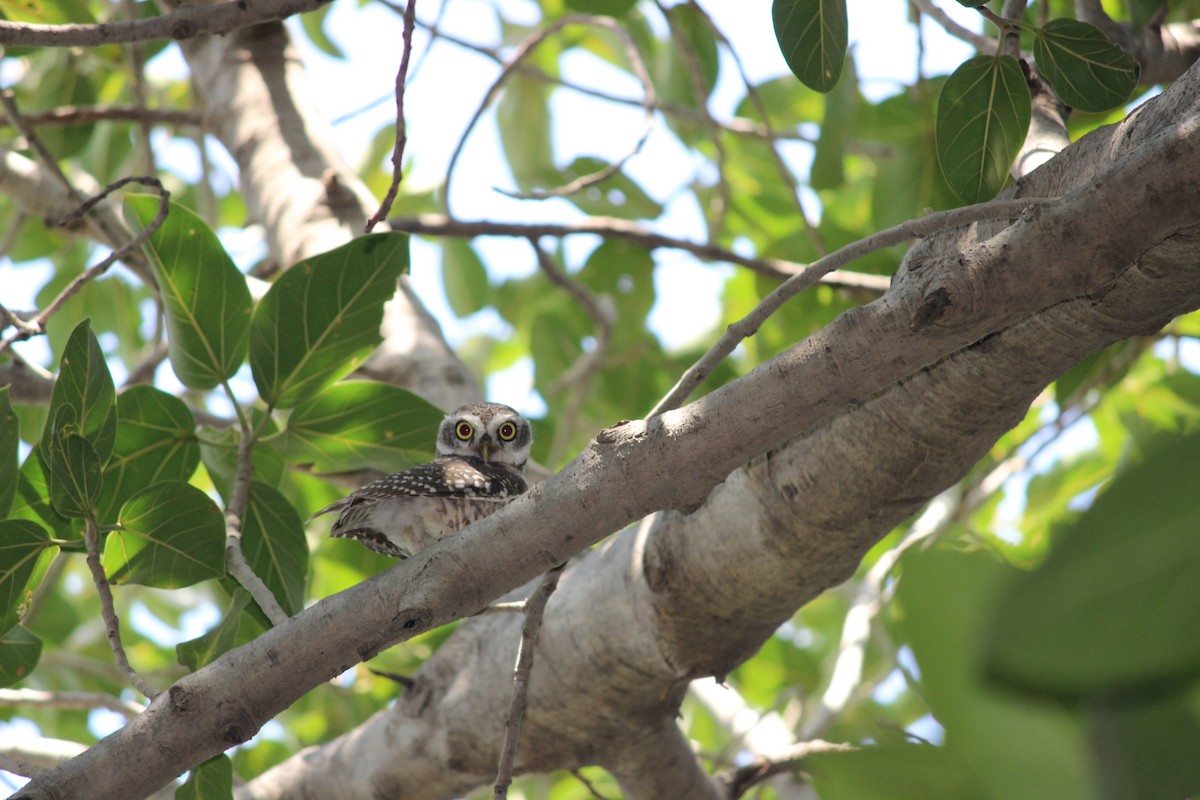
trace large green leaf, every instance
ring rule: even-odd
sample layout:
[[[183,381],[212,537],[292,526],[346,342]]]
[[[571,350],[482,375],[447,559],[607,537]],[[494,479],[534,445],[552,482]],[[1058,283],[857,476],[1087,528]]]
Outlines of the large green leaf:
[[[263,400],[275,408],[287,408],[355,369],[381,340],[380,331],[384,304],[394,295],[396,280],[408,267],[408,237],[402,234],[387,233],[362,236],[343,246],[294,265],[277,280],[260,303],[251,324],[250,363]]]
[[[99,457],[90,442],[81,435],[70,433],[54,436],[51,443],[50,486],[50,499],[55,509],[66,518],[88,518],[94,516],[102,485],[101,464]]]
[[[1034,37],[1034,53],[1038,69],[1051,85],[1057,95],[1066,105],[1082,111],[1099,112],[1121,105],[1127,101],[1138,83],[1140,68],[1135,58],[1108,40],[1101,31],[1088,23],[1066,18],[1050,20]]]
[[[175,800],[233,800],[233,769],[232,762],[228,756],[221,754],[204,762],[194,769],[186,780],[175,792]]]
[[[922,693],[935,717],[945,727],[945,745],[974,775],[978,785],[988,787],[990,797],[1044,800],[1091,796],[1087,743],[1074,715],[1067,709],[1037,702],[1026,696],[1000,690],[988,683],[978,663],[983,640],[980,621],[995,604],[997,591],[1007,575],[1013,571],[988,551],[956,552],[942,546],[923,551],[913,549],[904,554],[896,593],[898,632],[916,657]]]
[[[828,92],[837,84],[843,68],[848,44],[848,26],[845,0],[773,0],[772,16],[775,33],[780,49],[789,68],[806,86],[820,92]]]
[[[43,527],[27,520],[2,520],[0,524],[0,630],[7,630],[16,624],[18,611],[24,600],[25,590],[39,557],[48,545],[49,536]]]
[[[103,563],[110,582],[143,584],[160,588],[177,588],[225,575],[224,556],[225,532],[223,517],[213,501],[199,489],[180,481],[168,481],[153,485],[133,496],[122,506],[119,517],[120,528],[109,535],[105,547]]]
[[[304,592],[309,554],[303,522],[292,504],[275,488],[259,481],[252,481],[242,527],[242,549],[248,564],[267,587],[287,614],[294,615],[303,609]],[[266,628],[270,623],[265,617],[260,620]]]
[[[19,423],[10,401],[10,386],[0,387],[0,518],[7,517],[17,491],[19,468]]]
[[[944,84],[939,100],[935,130],[938,159],[948,183],[957,196],[966,203],[982,202],[994,196],[1004,184],[1010,167],[1026,136],[1031,116],[1031,100],[1026,80],[1017,60],[1010,56],[977,56],[961,64]]]
[[[347,471],[369,467],[387,472],[396,472],[433,457],[437,429],[443,416],[441,411],[416,395],[393,386],[370,382],[342,382],[333,385],[299,404],[289,417],[283,446],[290,461],[310,464],[319,472]]]
[[[252,307],[252,302],[244,276],[240,273],[209,226],[199,217],[185,207],[172,203],[166,221],[154,232],[147,245],[166,311],[170,363],[181,383],[190,388],[211,389],[231,377],[245,360]],[[158,212],[158,197],[131,194],[125,200],[126,217],[133,229],[145,230]]]
[[[972,781],[972,775],[946,749],[929,745],[906,744],[901,746],[869,747],[853,752],[831,752],[812,755],[806,759],[806,766],[822,800],[925,800],[929,798],[980,798],[980,787]]]
[[[993,616],[987,651],[987,667],[994,676],[1027,689],[1069,696],[1155,688],[1172,681],[1191,680],[1200,675],[1200,637],[1195,637],[1194,622],[1200,611],[1200,535],[1200,507],[1194,501],[1200,455],[1200,433],[1176,439],[1117,476],[1084,514],[1061,533],[1045,562],[1031,573],[1022,574],[1010,583]]]
[[[56,436],[64,436],[72,433],[81,435],[90,442],[102,464],[107,461],[112,451],[116,433],[115,387],[102,351],[90,326],[90,321],[86,319],[77,325],[69,338],[61,360],[59,374],[52,391],[47,424],[40,446],[44,460],[49,463],[51,441]],[[67,406],[72,410],[68,416],[59,412]]]
[[[102,524],[112,521],[121,505],[136,492],[160,481],[190,479],[200,459],[193,415],[184,402],[178,398],[148,385],[138,385],[123,391],[117,398],[118,433],[113,454],[104,475],[104,485],[98,505],[98,514]]]
[[[0,635],[0,688],[10,686],[23,680],[33,671],[39,661],[42,648],[42,641],[23,626],[16,625]]]
[[[1097,765],[1104,791],[1096,796],[1119,798],[1146,798],[1152,800],[1171,798],[1194,798],[1200,787],[1200,721],[1196,702],[1179,693],[1171,693],[1164,696],[1139,698],[1132,702],[1112,702],[1103,698],[1088,707],[1088,722]]]

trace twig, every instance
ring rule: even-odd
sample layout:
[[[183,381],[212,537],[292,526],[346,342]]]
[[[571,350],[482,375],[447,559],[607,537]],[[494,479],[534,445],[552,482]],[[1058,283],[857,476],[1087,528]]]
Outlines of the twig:
[[[247,562],[242,547],[242,531],[243,519],[247,505],[253,472],[252,454],[255,441],[254,433],[236,402],[232,391],[226,382],[226,391],[238,412],[242,424],[236,462],[237,466],[232,494],[225,511],[226,535],[226,565],[231,576],[248,592],[271,622],[275,625],[281,624],[289,618],[273,594]]]
[[[593,798],[597,800],[608,800],[582,773],[580,769],[571,769],[570,774],[583,784]]]
[[[644,124],[641,134],[630,150],[618,160],[593,173],[581,176],[562,186],[551,189],[541,189],[523,193],[500,190],[502,194],[518,199],[530,199],[537,200],[567,196],[598,183],[615,174],[635,155],[642,150],[654,126],[657,97],[653,82],[643,58],[627,29],[609,17],[598,16],[590,19],[589,24],[604,28],[621,39],[634,74],[641,83],[643,91],[642,105],[644,112]]]
[[[556,588],[566,564],[562,564],[547,571],[538,586],[526,601],[525,619],[518,651],[512,698],[505,722],[505,735],[493,791],[493,800],[505,800],[510,785],[519,742],[520,730],[527,705],[528,685],[534,662],[534,650],[547,603]]]
[[[151,700],[158,694],[130,665],[122,643],[119,620],[115,612],[111,589],[100,561],[98,540],[99,534],[94,518],[87,518],[84,535],[87,552],[86,561],[99,596],[101,605],[101,612],[106,634],[118,668],[121,673],[135,689]]]
[[[214,4],[184,5],[168,13],[144,19],[96,24],[37,24],[0,21],[0,45],[37,48],[54,47],[94,47],[105,44],[125,44],[142,41],[190,39],[203,34],[221,34],[260,23],[280,20],[293,15],[315,10],[327,4],[330,0],[258,0],[252,3],[239,0]]]
[[[562,237],[581,234],[590,234],[633,242],[652,250],[662,248],[676,249],[691,253],[701,259],[735,264],[776,279],[787,279],[802,273],[806,268],[805,264],[777,259],[760,259],[743,256],[720,246],[674,238],[650,231],[638,224],[627,220],[603,217],[590,217],[572,224],[528,223],[454,220],[441,215],[421,215],[414,217],[394,218],[388,222],[394,230],[427,235],[469,238],[481,236],[503,236],[527,238],[537,238],[545,236]],[[830,285],[882,293],[887,290],[891,279],[887,276],[831,270],[822,276],[821,282]]]
[[[416,0],[407,0],[403,18],[404,24],[402,38],[403,43],[401,60],[395,82],[396,122],[396,132],[394,146],[391,158],[393,169],[391,184],[379,208],[365,225],[365,232],[370,233],[376,225],[386,219],[397,195],[400,184],[403,180],[402,163],[407,140],[407,131],[404,110],[404,100],[407,75],[412,49],[412,38],[415,25],[415,12]]]
[[[646,98],[617,95],[596,88],[574,83],[527,65],[522,65],[515,70],[518,74],[615,104],[642,107]],[[761,122],[743,118],[733,118],[715,121],[721,128],[735,134],[760,138],[771,136],[782,139],[812,142],[812,138],[802,134],[799,130],[769,132]],[[428,31],[432,37],[474,52],[502,65],[505,60],[496,49],[460,38],[444,31],[435,23],[429,23],[418,20],[417,25]],[[654,106],[655,110],[671,116],[702,124],[708,115],[706,109],[695,109],[664,101],[659,96]],[[401,14],[403,10],[396,4],[383,0],[383,4]],[[341,121],[360,113],[362,109],[347,113],[334,122]],[[380,99],[371,103],[368,108],[384,100]]]
[[[55,708],[78,709],[107,709],[128,718],[135,717],[144,711],[143,705],[98,692],[51,692],[25,688],[19,689],[0,689],[0,706],[7,707],[37,706]]]
[[[26,339],[44,332],[46,322],[86,283],[98,277],[108,270],[113,264],[138,248],[164,223],[169,210],[169,193],[157,178],[149,176],[124,178],[109,184],[97,195],[83,202],[80,206],[56,224],[63,226],[84,215],[110,193],[130,183],[139,183],[156,189],[159,196],[159,207],[154,217],[145,229],[97,263],[72,280],[30,323],[36,330],[32,333],[25,329],[18,329],[0,342],[0,354],[9,348],[13,342]]]
[[[768,318],[792,297],[816,283],[822,275],[867,254],[912,238],[927,236],[943,229],[987,219],[1007,218],[1019,215],[1029,207],[1047,200],[1025,198],[1013,200],[998,200],[935,213],[888,228],[844,247],[812,263],[800,273],[790,278],[764,298],[749,314],[729,326],[711,349],[686,371],[669,393],[651,410],[650,417],[678,407],[712,371],[743,340],[754,334]]]
[[[933,19],[950,35],[963,41],[972,46],[981,54],[993,54],[1000,44],[995,40],[982,34],[977,33],[961,25],[955,21],[932,0],[912,0],[921,12]]]

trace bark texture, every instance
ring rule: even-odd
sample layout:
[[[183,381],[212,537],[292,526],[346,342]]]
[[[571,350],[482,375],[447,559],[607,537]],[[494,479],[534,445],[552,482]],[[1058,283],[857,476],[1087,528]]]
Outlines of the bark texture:
[[[604,431],[572,464],[497,514],[368,581],[327,599],[176,684],[131,724],[21,791],[20,798],[142,798],[182,771],[246,738],[303,693],[359,660],[429,628],[466,615],[631,522],[643,520],[570,567],[546,610],[517,769],[543,770],[597,763],[614,772],[629,797],[712,797],[715,790],[688,750],[673,718],[691,678],[724,674],[752,654],[795,609],[852,573],[865,550],[942,489],[958,480],[1002,433],[1019,420],[1042,387],[1084,356],[1123,338],[1149,333],[1200,302],[1200,73],[1193,69],[1170,90],[1118,124],[1091,135],[1018,183],[1018,196],[1060,198],[1008,224],[981,225],[928,238],[913,249],[884,298],[850,312],[769,363],[676,412]],[[520,620],[494,615],[469,621],[427,662],[402,700],[352,733],[286,761],[238,790],[241,798],[454,797],[490,779],[494,773]]]

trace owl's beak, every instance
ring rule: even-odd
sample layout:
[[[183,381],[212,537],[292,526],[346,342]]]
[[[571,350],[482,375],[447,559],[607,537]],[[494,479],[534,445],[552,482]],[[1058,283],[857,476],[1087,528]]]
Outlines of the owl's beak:
[[[478,447],[482,457],[485,462],[490,462],[490,457],[494,451],[494,444],[491,440],[490,437],[485,435],[479,443]]]

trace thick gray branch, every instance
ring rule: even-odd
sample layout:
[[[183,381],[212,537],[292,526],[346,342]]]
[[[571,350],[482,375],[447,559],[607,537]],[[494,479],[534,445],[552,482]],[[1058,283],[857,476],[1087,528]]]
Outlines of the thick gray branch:
[[[378,576],[325,600],[176,684],[135,721],[67,764],[31,783],[18,797],[140,798],[190,766],[247,737],[303,693],[352,664],[428,628],[465,615],[621,527],[656,510],[678,508],[616,538],[567,571],[546,613],[517,770],[606,764],[632,789],[627,749],[642,742],[645,762],[682,764],[664,731],[691,677],[724,673],[749,656],[795,608],[851,574],[867,548],[939,490],[957,480],[1001,433],[1019,419],[1039,389],[1081,357],[1119,339],[1154,331],[1174,316],[1200,306],[1200,128],[1199,73],[1194,72],[1123,124],[1099,131],[1020,183],[1021,194],[1062,197],[1001,231],[982,228],[932,238],[913,250],[887,296],[847,314],[777,358],[682,409],[606,431],[564,470],[493,516]],[[465,623],[425,666],[400,702],[344,738],[291,759],[245,787],[244,797],[451,796],[491,778],[520,621],[504,614]]]

